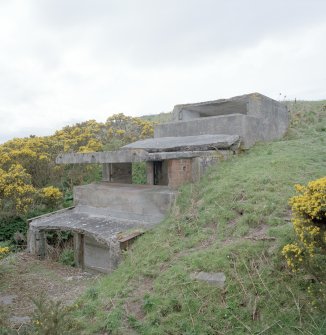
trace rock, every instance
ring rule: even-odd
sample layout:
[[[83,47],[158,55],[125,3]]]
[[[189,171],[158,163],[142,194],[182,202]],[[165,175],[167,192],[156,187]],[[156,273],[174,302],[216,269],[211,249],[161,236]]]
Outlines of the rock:
[[[75,275],[77,276],[70,276],[65,279],[68,281],[76,281],[84,279],[84,276],[80,275]]]
[[[13,302],[16,297],[17,299],[17,296],[15,295],[2,295],[4,296],[0,296],[0,305],[11,305]]]
[[[190,278],[194,280],[207,282],[209,284],[213,286],[217,286],[221,288],[223,288],[225,284],[226,277],[224,273],[222,272],[211,273],[205,272],[195,272],[190,274]]]
[[[20,325],[28,323],[32,320],[31,319],[29,316],[13,316],[8,320],[14,325]]]

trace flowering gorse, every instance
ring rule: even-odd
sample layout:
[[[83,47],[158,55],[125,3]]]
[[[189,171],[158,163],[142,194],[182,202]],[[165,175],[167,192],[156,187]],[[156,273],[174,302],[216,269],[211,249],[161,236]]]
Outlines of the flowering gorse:
[[[290,199],[289,203],[292,209],[292,221],[297,237],[297,242],[292,244],[288,244],[283,247],[282,253],[285,257],[290,268],[294,271],[298,269],[306,261],[310,261],[317,254],[326,254],[326,177],[324,177],[313,181],[309,182],[307,186],[295,185],[295,188],[298,194]]]
[[[0,259],[4,258],[8,253],[9,255],[10,250],[9,247],[1,247],[0,245]]]

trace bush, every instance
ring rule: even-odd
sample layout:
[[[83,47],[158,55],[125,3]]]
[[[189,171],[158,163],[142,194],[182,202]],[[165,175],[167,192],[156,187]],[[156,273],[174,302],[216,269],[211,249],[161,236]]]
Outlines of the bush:
[[[292,209],[292,221],[296,236],[297,241],[293,243],[284,246],[282,252],[286,259],[289,267],[294,271],[303,268],[311,270],[316,269],[321,269],[317,261],[326,256],[326,176],[317,180],[309,182],[307,186],[295,185],[295,188],[298,194],[290,199],[289,203]]]
[[[18,217],[12,217],[10,218],[5,218],[7,219],[0,218],[0,241],[6,241],[10,240],[13,241],[15,233],[19,232],[23,234],[26,234],[27,230],[27,225],[26,220],[23,219]]]
[[[42,188],[41,193],[42,202],[48,207],[48,208],[53,209],[59,206],[60,203],[62,202],[63,194],[58,188],[51,186],[46,187]]]
[[[9,254],[10,250],[10,248],[6,246],[3,246],[5,247],[0,246],[0,260],[5,257],[5,256]]]
[[[50,300],[44,296],[39,297],[41,298],[33,300],[36,308],[33,314],[31,328],[28,334],[51,335],[76,334],[80,333],[78,330],[79,326],[74,320],[71,316],[70,311],[79,306],[75,305],[70,307],[62,305],[62,302],[55,302]]]
[[[75,266],[74,254],[74,250],[72,249],[64,249],[60,255],[59,258],[59,262],[62,264],[69,266]]]

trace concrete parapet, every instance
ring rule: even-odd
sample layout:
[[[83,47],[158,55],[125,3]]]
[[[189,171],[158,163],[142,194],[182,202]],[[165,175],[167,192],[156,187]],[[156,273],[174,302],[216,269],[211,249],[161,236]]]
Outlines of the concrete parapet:
[[[259,126],[260,122],[258,118],[254,117],[250,117],[242,114],[229,114],[231,115],[209,117],[205,118],[194,119],[187,121],[182,121],[157,125],[154,130],[154,137],[156,138],[174,136],[191,136],[209,134],[219,134],[236,135],[240,136],[242,143],[245,148],[248,148],[254,144],[261,136],[256,132],[259,131]]]
[[[150,224],[158,223],[163,219],[174,200],[176,193],[166,186],[146,185],[138,185],[114,184],[102,182],[87,185],[77,186],[74,189],[74,201],[79,210],[92,215],[105,216],[109,216],[117,218],[141,221]]]

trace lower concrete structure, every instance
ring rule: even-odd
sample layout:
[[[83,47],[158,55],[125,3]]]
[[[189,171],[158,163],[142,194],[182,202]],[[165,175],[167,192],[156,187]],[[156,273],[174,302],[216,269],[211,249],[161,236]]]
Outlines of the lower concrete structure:
[[[74,233],[74,239],[75,261],[77,265],[85,269],[108,273],[115,269],[121,258],[121,251],[127,242],[135,238],[144,231],[149,229],[163,219],[166,212],[175,199],[176,193],[165,186],[134,185],[134,187],[122,184],[103,183],[80,186],[75,189],[75,207],[59,211],[32,219],[29,223],[28,240],[28,251],[41,257],[46,257],[46,231],[70,231]]]

